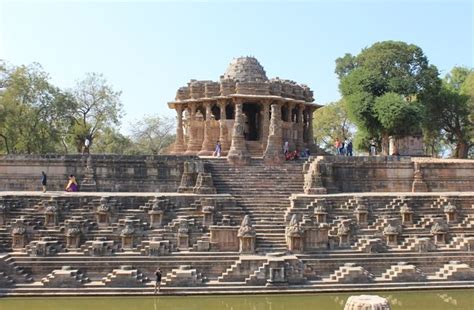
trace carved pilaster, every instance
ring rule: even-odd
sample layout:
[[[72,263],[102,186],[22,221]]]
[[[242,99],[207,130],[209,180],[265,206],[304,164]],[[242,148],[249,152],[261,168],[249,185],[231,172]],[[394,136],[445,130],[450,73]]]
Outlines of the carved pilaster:
[[[222,99],[217,101],[218,102],[220,110],[220,120],[219,125],[220,131],[219,140],[221,144],[222,152],[226,152],[228,151],[230,147],[230,143],[228,137],[227,121],[226,114],[226,100]]]
[[[284,160],[282,148],[282,128],[281,113],[281,109],[279,104],[271,104],[271,116],[269,132],[268,140],[266,148],[264,155],[264,161],[269,164],[274,164],[279,163]]]
[[[316,146],[315,144],[313,130],[313,113],[315,109],[311,107],[309,107],[308,110],[308,139],[307,146],[311,151],[315,151]]]
[[[429,192],[428,187],[426,183],[423,179],[423,176],[422,167],[420,163],[415,162],[414,165],[414,179],[412,185],[412,192]]]
[[[197,105],[193,103],[194,104],[190,104],[190,114],[188,122],[189,126],[188,128],[189,130],[189,138],[186,153],[188,155],[193,155],[200,151],[202,145],[199,140],[198,135],[198,129],[196,125],[196,115]]]
[[[263,105],[262,114],[263,112],[262,119],[262,138],[261,136],[262,146],[265,150],[267,145],[269,132],[270,122],[270,108],[271,100],[265,100],[263,101]]]
[[[250,158],[250,154],[249,153],[245,142],[244,133],[244,125],[245,127],[243,111],[242,110],[243,106],[242,101],[238,99],[234,99],[235,107],[235,120],[233,130],[232,140],[230,149],[227,157],[229,162],[236,164],[246,164]]]
[[[175,109],[176,109],[177,115],[177,123],[176,134],[176,138],[173,150],[174,155],[175,154],[180,154],[185,153],[186,149],[184,141],[183,126],[183,121],[182,116],[183,112],[183,108],[181,105],[177,105]]]
[[[204,123],[204,137],[201,150],[198,154],[198,155],[205,156],[212,155],[216,141],[211,140],[211,121],[212,123],[211,116],[212,116],[211,107],[212,106],[210,102],[206,102],[208,103],[205,103],[205,112],[206,116],[205,117],[206,119]]]
[[[298,106],[297,123],[297,132],[298,130],[297,138],[296,147],[299,151],[303,150],[304,146],[304,121],[303,117],[304,105],[300,105]]]

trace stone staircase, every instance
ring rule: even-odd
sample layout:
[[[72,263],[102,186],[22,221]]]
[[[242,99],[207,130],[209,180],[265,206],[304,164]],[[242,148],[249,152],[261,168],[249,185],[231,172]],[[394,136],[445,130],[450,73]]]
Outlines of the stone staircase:
[[[349,283],[354,282],[365,283],[373,281],[374,276],[362,267],[356,265],[352,263],[347,263],[342,266],[338,268],[335,272],[328,277],[323,279],[322,281],[328,283]]]
[[[429,280],[470,280],[474,279],[474,272],[472,268],[468,264],[462,263],[458,261],[452,261],[446,264],[433,275],[428,277]]]
[[[207,279],[203,277],[201,273],[194,269],[189,266],[184,265],[179,268],[173,270],[163,278],[162,277],[161,283],[162,285],[171,287],[176,286],[202,286]]]
[[[213,180],[218,193],[230,193],[235,199],[237,204],[251,217],[256,233],[256,251],[260,253],[266,253],[286,250],[285,231],[285,220],[284,215],[289,206],[289,196],[293,193],[303,192],[303,178],[302,169],[303,161],[297,161],[285,162],[277,167],[270,167],[263,164],[263,160],[252,158],[248,166],[232,166],[224,159],[214,159],[208,161]]]
[[[411,282],[422,281],[426,279],[426,277],[416,266],[409,264],[405,262],[400,262],[399,264],[393,265],[380,276],[375,278],[375,281],[380,282]]]
[[[122,266],[118,269],[115,269],[105,277],[102,279],[102,283],[106,286],[121,287],[128,287],[141,286],[150,280],[138,270],[133,268],[132,266]]]
[[[59,287],[77,287],[81,286],[85,283],[90,282],[89,278],[88,278],[82,273],[78,269],[73,269],[69,266],[64,266],[60,269],[54,270],[45,277],[40,280],[44,286]]]

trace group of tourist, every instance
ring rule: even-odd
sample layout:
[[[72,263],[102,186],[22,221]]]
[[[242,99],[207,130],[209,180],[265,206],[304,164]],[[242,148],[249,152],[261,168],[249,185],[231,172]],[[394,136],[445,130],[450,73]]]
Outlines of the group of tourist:
[[[79,188],[77,183],[76,178],[72,173],[69,177],[68,182],[65,188],[65,191],[68,192],[77,192]],[[41,179],[40,179],[42,187],[43,193],[45,193],[47,189],[47,176],[45,172],[43,170],[41,173]]]
[[[353,156],[353,147],[352,140],[350,139],[346,139],[343,141],[339,140],[339,138],[336,138],[334,144],[335,149],[336,151],[336,155],[351,156]]]
[[[289,142],[287,141],[285,141],[283,147],[283,151],[285,158],[285,160],[290,160],[305,159],[309,157],[310,155],[310,150],[307,148],[301,152],[296,149],[292,151],[289,150]]]

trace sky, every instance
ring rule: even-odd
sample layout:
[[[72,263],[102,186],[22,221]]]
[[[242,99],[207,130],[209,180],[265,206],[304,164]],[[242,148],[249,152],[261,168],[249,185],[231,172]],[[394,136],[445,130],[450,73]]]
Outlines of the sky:
[[[122,132],[128,133],[130,123],[147,115],[176,116],[166,103],[174,100],[177,89],[192,79],[218,80],[234,57],[254,55],[264,67],[269,78],[278,77],[306,84],[314,91],[316,103],[325,104],[339,99],[338,80],[334,73],[335,59],[347,53],[356,54],[378,41],[397,40],[415,44],[421,47],[431,63],[437,66],[443,76],[454,66],[474,67],[473,1],[429,1],[425,0],[383,1],[176,1],[20,1],[0,0],[0,58],[15,66],[39,62],[50,75],[52,83],[64,89],[72,88],[88,72],[101,72],[115,89],[121,90],[125,114],[122,123]]]

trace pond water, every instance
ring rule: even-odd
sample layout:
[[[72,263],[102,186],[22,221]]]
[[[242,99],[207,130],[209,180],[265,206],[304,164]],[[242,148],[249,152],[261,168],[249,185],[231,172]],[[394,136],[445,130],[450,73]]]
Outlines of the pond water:
[[[171,296],[149,297],[92,297],[22,298],[0,298],[0,310],[19,310],[23,309],[46,310],[60,309],[69,310],[93,310],[97,309],[104,310],[142,310],[146,309],[153,310],[194,310],[201,309],[212,310],[216,309],[243,310],[295,310],[318,309],[327,310],[342,309],[349,295],[358,295],[363,293],[348,293],[346,294],[308,294],[290,295],[286,294],[264,295],[202,296]],[[464,290],[425,291],[389,292],[370,292],[366,294],[376,294],[388,298],[393,309],[439,310],[443,309],[474,309],[474,290]]]

